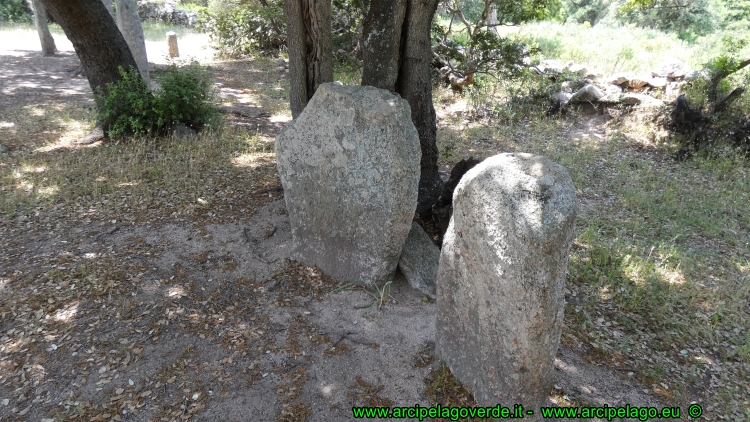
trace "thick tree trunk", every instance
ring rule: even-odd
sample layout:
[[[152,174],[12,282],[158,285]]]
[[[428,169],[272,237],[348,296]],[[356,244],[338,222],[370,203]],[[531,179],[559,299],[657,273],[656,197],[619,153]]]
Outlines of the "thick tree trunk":
[[[372,0],[363,27],[363,56],[364,60],[362,84],[395,92],[398,78],[401,47],[401,36],[407,5],[407,0]]]
[[[118,68],[138,68],[135,60],[124,38],[118,29],[114,20],[100,0],[41,0],[41,2],[61,27],[72,44],[82,64],[91,87],[94,92],[102,91],[106,92],[106,84],[115,82],[121,79]],[[104,130],[108,126],[104,121]]]
[[[428,211],[437,200],[442,190],[442,181],[439,176],[437,163],[438,153],[436,142],[436,116],[432,101],[431,64],[432,60],[431,37],[431,23],[437,7],[438,0],[372,0],[364,25],[363,34],[364,66],[362,84],[398,92],[410,104],[412,120],[419,133],[422,157],[420,167],[421,172],[417,213],[422,214]]]
[[[34,15],[34,22],[40,39],[42,51],[45,57],[54,56],[55,52],[57,51],[54,39],[51,34],[48,25],[48,16],[45,7],[37,0],[29,0],[29,5]]]
[[[141,21],[138,12],[137,4],[135,0],[116,0],[116,19],[117,25],[126,41],[135,59],[139,72],[144,80],[148,82],[150,80],[149,69],[144,36]]]
[[[306,36],[303,11],[302,0],[285,0],[284,6],[287,24],[287,46],[289,58],[290,100],[290,106],[293,118],[297,118],[308,102],[307,87],[307,59]]]
[[[331,0],[306,0],[307,6],[307,13],[305,21],[307,30],[308,66],[308,99],[312,97],[321,83],[333,81],[332,37],[331,18]]]
[[[300,114],[321,83],[333,81],[332,43],[331,24],[331,0],[284,0],[284,6],[287,23],[287,45],[289,56],[290,97],[290,106],[294,119]]]
[[[422,154],[417,213],[425,213],[435,203],[442,190],[442,181],[439,176],[437,163],[438,153],[436,142],[436,116],[432,99],[432,86],[430,73],[432,57],[431,40],[431,24],[439,0],[408,0],[407,12],[402,37],[402,52],[397,89],[401,96],[408,101],[411,107],[412,120],[419,133]]]

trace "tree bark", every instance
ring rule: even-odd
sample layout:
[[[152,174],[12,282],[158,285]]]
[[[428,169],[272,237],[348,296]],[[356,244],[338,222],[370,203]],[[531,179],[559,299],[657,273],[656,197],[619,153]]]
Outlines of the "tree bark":
[[[290,106],[293,118],[297,118],[308,102],[307,89],[307,59],[306,36],[303,11],[302,0],[285,0],[284,4],[284,8],[287,24],[287,46],[289,58],[290,100]]]
[[[116,22],[119,29],[126,41],[135,59],[139,72],[144,80],[148,83],[150,79],[148,62],[144,36],[141,21],[138,12],[137,4],[135,0],[116,0]]]
[[[45,57],[54,56],[55,52],[57,51],[54,39],[51,34],[48,25],[48,16],[45,7],[37,0],[28,0],[31,9],[34,15],[34,22],[40,39],[42,51]]]
[[[419,134],[422,157],[420,165],[421,174],[419,188],[417,213],[422,214],[428,211],[437,200],[442,190],[443,183],[439,176],[437,163],[438,153],[436,142],[436,117],[432,100],[431,63],[433,58],[431,44],[431,23],[437,8],[438,0],[372,0],[363,28],[364,62],[362,85],[369,85],[397,92],[409,103],[411,110],[411,118]]]
[[[402,37],[402,50],[397,89],[398,93],[410,103],[412,120],[419,133],[422,154],[420,168],[421,172],[417,210],[420,214],[428,211],[438,198],[441,192],[443,183],[439,176],[437,161],[438,153],[436,142],[436,116],[432,99],[432,87],[430,69],[432,59],[431,40],[431,23],[437,7],[438,0],[408,0],[406,16]]]
[[[121,79],[118,67],[126,69],[132,67],[137,69],[137,64],[124,38],[118,29],[114,20],[100,0],[41,0],[41,2],[61,27],[72,44],[82,64],[91,87],[95,93],[100,91],[107,92],[106,84],[116,82]],[[108,129],[105,121],[103,129]]]
[[[284,6],[287,23],[287,47],[289,55],[290,97],[290,106],[294,119],[300,114],[321,83],[333,81],[331,17],[331,0],[284,0]]]
[[[308,100],[312,97],[321,83],[333,81],[332,37],[331,18],[331,0],[306,0],[307,6],[307,15],[305,20],[308,35],[307,39],[308,57]]]
[[[362,84],[388,90],[392,92],[396,92],[396,84],[398,80],[402,30],[406,14],[407,0],[372,0],[363,27],[363,56],[364,60]]]

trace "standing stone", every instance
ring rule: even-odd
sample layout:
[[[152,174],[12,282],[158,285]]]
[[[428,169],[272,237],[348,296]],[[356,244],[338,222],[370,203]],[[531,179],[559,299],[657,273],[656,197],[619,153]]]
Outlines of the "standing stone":
[[[555,357],[563,323],[564,289],[569,250],[573,237],[575,213],[575,191],[570,177],[565,168],[542,156],[515,153],[497,155],[486,160],[468,172],[458,185],[453,198],[453,216],[443,244],[437,283],[437,305],[438,309],[436,351],[459,380],[472,390],[480,406],[523,404],[526,409],[533,408],[537,416],[552,384]]]
[[[412,227],[408,234],[398,266],[410,285],[416,289],[432,298],[436,298],[436,281],[440,256],[440,250],[435,244],[428,234],[424,231],[420,225],[416,223],[412,223]]]
[[[50,32],[48,25],[48,16],[45,8],[39,0],[29,0],[29,4],[34,16],[34,22],[40,39],[42,51],[45,57],[54,56],[55,52],[57,51],[54,39]]]
[[[310,265],[316,265],[328,275],[339,280],[366,286],[389,281],[395,272],[416,209],[421,155],[418,133],[412,122],[408,102],[386,91],[368,86],[341,86],[330,82],[321,85],[300,115],[276,136],[277,161],[295,246],[294,258]]]
[[[147,83],[150,80],[149,69],[144,36],[140,18],[138,14],[138,9],[135,0],[115,0],[116,10],[116,17],[117,25],[126,41],[135,59],[140,74]]]
[[[179,57],[179,51],[176,33],[170,31],[166,33],[167,41],[169,52],[169,56],[172,58]]]

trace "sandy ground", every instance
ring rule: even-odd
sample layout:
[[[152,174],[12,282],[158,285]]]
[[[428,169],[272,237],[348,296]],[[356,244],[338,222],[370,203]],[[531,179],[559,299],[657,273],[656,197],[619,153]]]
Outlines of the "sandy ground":
[[[82,221],[37,223],[33,218],[0,216],[0,416],[0,421],[81,420],[329,421],[352,420],[352,405],[428,406],[424,380],[439,363],[433,359],[436,307],[397,276],[391,293],[393,300],[381,308],[373,307],[374,298],[363,290],[337,290],[342,284],[288,259],[293,246],[284,201],[277,196],[258,208],[253,215],[238,215],[236,221],[217,224],[159,221],[149,225],[119,226],[116,221]],[[62,96],[72,101],[90,102],[86,79],[71,79],[65,71],[77,61],[68,42],[58,38],[59,58],[38,58],[34,32],[4,32],[0,54],[1,109],[37,95]],[[660,401],[626,376],[586,363],[575,351],[561,346],[557,356],[550,401],[569,400],[596,405],[662,406]],[[101,277],[107,283],[99,293],[74,294],[75,289],[52,276],[60,272],[78,272],[89,260],[112,261],[112,272]],[[155,62],[166,45],[149,44],[149,57]],[[95,277],[72,283],[80,289],[97,285]]]

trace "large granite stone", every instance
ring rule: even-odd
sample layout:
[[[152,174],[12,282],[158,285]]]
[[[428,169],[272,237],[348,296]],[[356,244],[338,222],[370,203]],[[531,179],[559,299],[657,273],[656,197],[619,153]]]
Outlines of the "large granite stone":
[[[553,382],[554,360],[563,324],[564,287],[569,251],[573,238],[575,211],[575,190],[566,169],[542,156],[516,153],[493,156],[469,171],[460,182],[453,197],[453,217],[444,240],[437,282],[437,303],[438,309],[436,351],[459,380],[472,390],[479,405],[485,406],[521,404],[526,408],[535,408],[537,416]]]
[[[278,134],[276,141],[277,162],[296,247],[294,257],[310,265],[316,265],[331,277],[365,286],[389,281],[395,272],[416,209],[421,155],[418,133],[411,121],[409,103],[385,90],[364,86],[342,86],[334,84],[322,84],[301,114]]]

